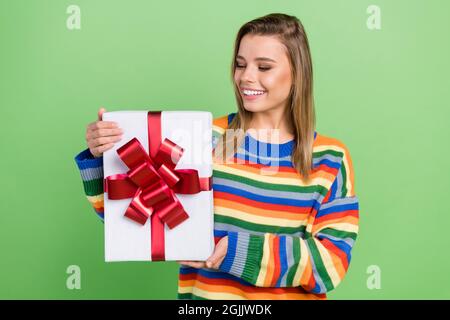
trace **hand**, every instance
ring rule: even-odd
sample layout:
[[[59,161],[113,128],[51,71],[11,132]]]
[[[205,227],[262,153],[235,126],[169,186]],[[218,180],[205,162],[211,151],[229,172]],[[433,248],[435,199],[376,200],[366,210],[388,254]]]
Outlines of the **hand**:
[[[176,261],[180,264],[195,268],[199,269],[204,268],[206,267],[206,263],[203,261]]]
[[[205,267],[214,269],[218,269],[224,258],[227,252],[228,246],[228,236],[224,236],[216,245],[213,254],[208,258],[206,262],[202,261],[177,261],[178,263],[192,267],[197,268],[205,268]]]
[[[92,123],[87,126],[86,133],[86,139],[87,145],[92,155],[97,158],[102,156],[103,153],[113,147],[115,143],[121,140],[123,132],[118,126],[116,122],[106,121],[102,121],[102,116],[106,109],[100,108],[98,112],[98,121]]]

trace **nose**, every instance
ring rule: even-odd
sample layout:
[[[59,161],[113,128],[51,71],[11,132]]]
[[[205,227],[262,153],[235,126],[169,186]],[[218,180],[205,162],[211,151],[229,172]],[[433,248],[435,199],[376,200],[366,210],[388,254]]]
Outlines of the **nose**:
[[[247,67],[243,72],[241,75],[241,82],[246,83],[254,83],[256,78],[255,70],[254,72],[251,67]]]

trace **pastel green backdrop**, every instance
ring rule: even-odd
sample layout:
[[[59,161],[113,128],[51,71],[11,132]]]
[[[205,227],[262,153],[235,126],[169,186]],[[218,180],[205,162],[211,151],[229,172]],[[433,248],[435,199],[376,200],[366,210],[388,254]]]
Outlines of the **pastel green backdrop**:
[[[314,65],[317,130],[322,134],[338,138],[348,146],[354,162],[356,190],[360,200],[360,234],[355,246],[349,272],[340,286],[329,294],[330,299],[450,299],[449,211],[447,203],[450,177],[448,166],[450,130],[448,126],[450,100],[448,86],[450,46],[448,39],[450,3],[446,1],[367,0],[325,1],[110,1],[104,0],[14,1],[0,0],[1,165],[0,204],[0,299],[43,299],[176,299],[178,263],[104,263],[103,226],[83,195],[81,180],[73,158],[84,146],[85,125],[95,120],[98,108],[103,105],[109,110],[131,109],[210,110],[217,117],[236,110],[229,74],[234,38],[240,26],[251,19],[273,12],[292,14],[301,19],[308,33]],[[75,264],[81,268],[81,290],[70,290],[66,287],[67,267]],[[67,7],[74,4],[81,8],[81,30],[70,30],[66,27]],[[378,5],[381,10],[381,30],[369,30],[366,25],[368,5]],[[367,285],[368,268],[374,265],[381,269],[381,289],[370,290]]]

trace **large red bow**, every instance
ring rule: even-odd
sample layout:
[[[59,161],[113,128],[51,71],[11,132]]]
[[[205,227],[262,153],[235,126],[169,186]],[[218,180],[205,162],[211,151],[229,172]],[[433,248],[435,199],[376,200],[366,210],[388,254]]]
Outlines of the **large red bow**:
[[[149,143],[150,155],[146,153],[142,145],[135,137],[117,150],[118,155],[130,170],[125,174],[119,174],[108,176],[105,180],[105,190],[108,194],[108,199],[115,200],[133,198],[124,215],[129,218],[143,225],[151,216],[152,240],[152,260],[164,260],[164,222],[171,230],[189,217],[175,194],[194,194],[202,191],[211,190],[211,177],[205,178],[199,178],[197,170],[189,169],[174,169],[185,151],[167,138],[161,142],[160,133],[160,112],[149,112],[148,117]],[[150,128],[153,128],[150,135]]]

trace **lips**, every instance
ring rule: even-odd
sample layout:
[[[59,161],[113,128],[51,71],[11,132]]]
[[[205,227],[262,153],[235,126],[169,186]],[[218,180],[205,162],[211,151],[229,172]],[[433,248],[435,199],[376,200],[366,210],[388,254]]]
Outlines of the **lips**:
[[[254,91],[264,91],[265,93],[265,90],[261,89],[250,88],[244,87],[240,87],[241,91],[245,90]]]
[[[241,90],[241,94],[245,97],[256,96],[260,96],[265,94],[267,92],[264,90],[260,90],[244,88],[242,89]]]
[[[245,95],[243,92],[242,95],[243,99],[247,101],[251,101],[259,99],[261,97],[265,96],[265,92],[261,94],[251,95]]]

